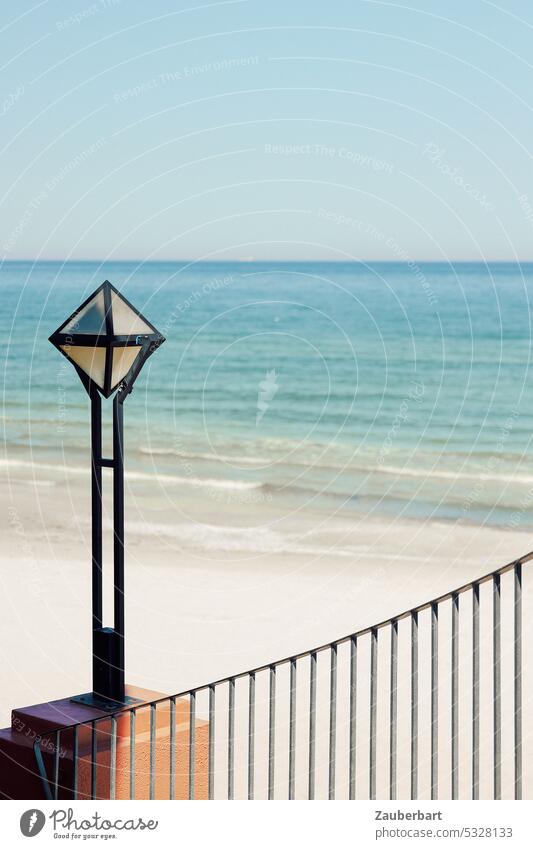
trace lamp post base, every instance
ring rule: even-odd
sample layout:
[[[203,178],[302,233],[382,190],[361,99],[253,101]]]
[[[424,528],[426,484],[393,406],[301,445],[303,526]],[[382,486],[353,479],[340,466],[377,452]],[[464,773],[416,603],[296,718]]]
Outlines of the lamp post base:
[[[114,628],[103,627],[93,630],[93,664],[92,693],[84,694],[76,699],[83,699],[82,703],[97,707],[99,706],[93,701],[85,701],[88,696],[106,703],[115,703],[120,706],[127,703],[125,693],[124,662],[124,641],[122,637]]]
[[[72,697],[70,701],[107,712],[112,712],[128,706],[142,702],[143,700],[129,696],[125,696],[122,700],[116,700],[103,697],[90,692]]]

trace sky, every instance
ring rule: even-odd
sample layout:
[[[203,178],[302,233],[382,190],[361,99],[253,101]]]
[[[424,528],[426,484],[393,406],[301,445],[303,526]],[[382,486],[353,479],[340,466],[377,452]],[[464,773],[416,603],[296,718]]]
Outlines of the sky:
[[[108,0],[1,4],[0,21],[0,255],[1,259],[209,260],[533,261],[533,5],[527,2],[350,0],[315,2],[300,0],[229,0],[222,2]]]

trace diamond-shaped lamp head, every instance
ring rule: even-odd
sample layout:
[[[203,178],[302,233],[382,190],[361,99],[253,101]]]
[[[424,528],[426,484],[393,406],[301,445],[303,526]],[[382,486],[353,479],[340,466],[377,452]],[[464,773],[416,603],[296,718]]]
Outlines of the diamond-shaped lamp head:
[[[129,392],[145,361],[166,340],[152,324],[133,307],[109,282],[105,281],[49,338],[50,342],[73,364],[88,391],[94,386],[106,399],[118,389]]]

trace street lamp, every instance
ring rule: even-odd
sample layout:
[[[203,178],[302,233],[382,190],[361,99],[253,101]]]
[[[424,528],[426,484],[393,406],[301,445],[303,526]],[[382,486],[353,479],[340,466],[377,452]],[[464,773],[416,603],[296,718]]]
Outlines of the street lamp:
[[[125,696],[124,651],[124,478],[123,451],[123,404],[146,360],[165,340],[152,324],[141,314],[106,280],[48,339],[73,364],[91,400],[92,520],[92,620],[93,692],[74,697],[74,701],[108,710],[135,700]],[[114,628],[103,627],[102,610],[102,467],[113,468],[114,580]],[[101,395],[107,399],[113,394],[113,459],[102,457]]]

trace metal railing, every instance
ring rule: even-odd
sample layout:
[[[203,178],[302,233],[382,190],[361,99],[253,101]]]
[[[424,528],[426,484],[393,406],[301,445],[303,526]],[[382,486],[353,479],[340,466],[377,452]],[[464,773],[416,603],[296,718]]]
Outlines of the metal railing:
[[[118,711],[115,715],[59,729],[33,745],[46,798],[207,798],[211,799],[384,798],[396,799],[523,798],[523,744],[522,703],[524,652],[530,641],[523,639],[523,567],[533,559],[531,554],[399,615],[320,647],[172,696]]]

